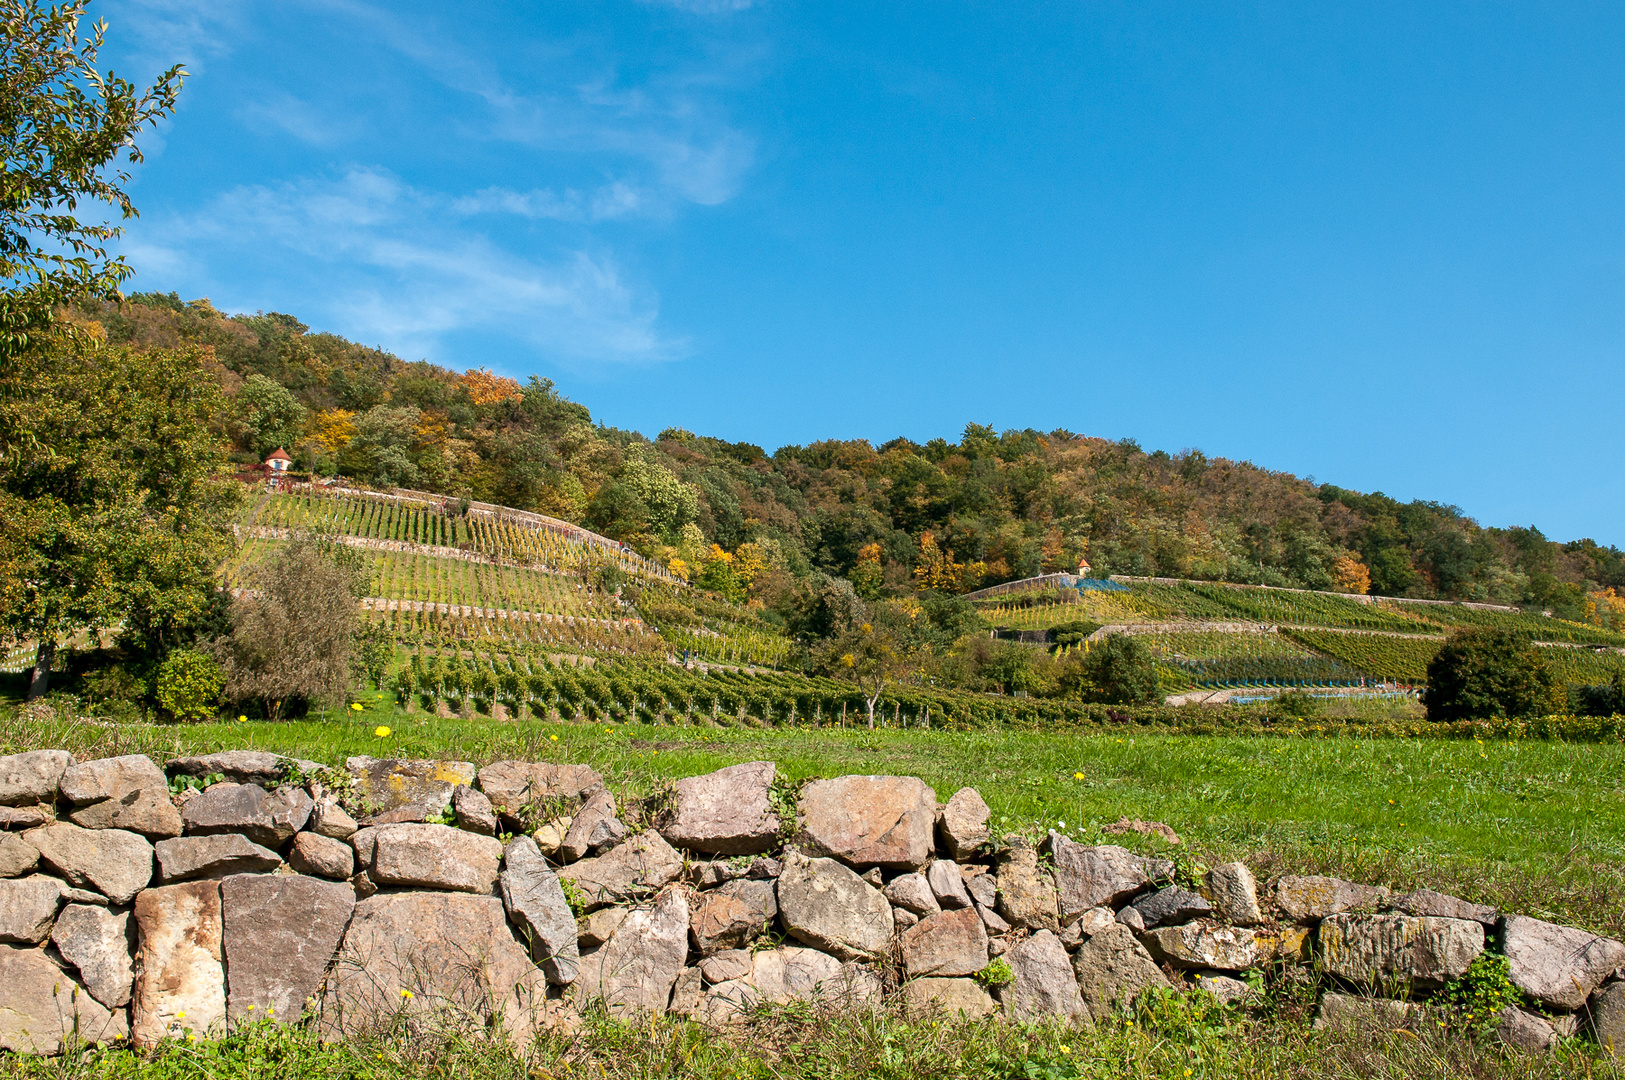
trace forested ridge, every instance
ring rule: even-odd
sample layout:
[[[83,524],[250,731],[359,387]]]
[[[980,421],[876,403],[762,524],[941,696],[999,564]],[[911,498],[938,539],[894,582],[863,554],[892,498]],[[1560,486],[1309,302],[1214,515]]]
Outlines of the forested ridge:
[[[867,596],[928,588],[955,592],[1090,562],[1094,573],[1184,577],[1411,597],[1519,603],[1589,620],[1610,589],[1625,586],[1625,552],[1587,539],[1559,543],[1532,527],[1485,528],[1443,502],[1402,503],[1188,450],[1175,454],[1065,431],[995,430],[972,422],[954,442],[830,440],[773,450],[667,428],[654,438],[595,424],[587,407],[564,399],[545,378],[521,384],[483,371],[456,372],[311,330],[285,314],[227,315],[204,301],[150,293],[80,308],[73,317],[116,344],[144,347],[205,346],[199,357],[228,402],[216,423],[242,465],[253,464],[281,445],[300,469],[380,486],[411,486],[537,511],[585,524],[689,575],[711,574],[713,588],[765,599],[813,570],[849,578]]]

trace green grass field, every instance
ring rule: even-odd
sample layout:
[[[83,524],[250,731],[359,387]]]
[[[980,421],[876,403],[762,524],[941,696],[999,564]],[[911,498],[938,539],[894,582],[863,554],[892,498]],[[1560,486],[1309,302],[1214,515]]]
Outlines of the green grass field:
[[[144,752],[157,757],[249,747],[339,764],[349,755],[444,757],[481,763],[504,758],[590,762],[622,795],[645,795],[663,779],[689,776],[748,760],[773,759],[792,780],[863,772],[920,776],[945,800],[958,786],[974,786],[988,802],[1000,830],[1035,834],[1054,827],[1077,838],[1101,839],[1100,827],[1125,817],[1165,821],[1186,839],[1182,850],[1201,862],[1243,857],[1260,872],[1325,872],[1401,889],[1425,885],[1505,908],[1625,936],[1625,746],[1544,741],[1178,736],[1115,731],[1097,734],[705,728],[448,719],[400,713],[385,699],[372,698],[366,711],[324,721],[166,726],[0,721],[0,752],[58,745],[85,754]],[[1139,848],[1161,845],[1132,835],[1112,841]]]
[[[372,698],[361,713],[294,723],[224,723],[181,727],[75,721],[25,722],[0,712],[0,754],[48,744],[90,755],[144,752],[156,757],[250,746],[337,764],[350,755],[584,761],[601,770],[624,803],[671,779],[755,759],[774,759],[793,780],[860,772],[921,775],[945,798],[961,785],[975,786],[989,802],[1000,830],[1035,835],[1048,829],[1184,859],[1191,868],[1239,856],[1263,878],[1286,872],[1320,872],[1402,889],[1422,886],[1616,935],[1625,930],[1625,746],[1549,742],[1031,733],[721,729],[444,719],[399,713],[387,699]],[[673,1019],[622,1023],[592,1013],[576,1035],[547,1034],[523,1057],[504,1041],[449,1031],[406,1028],[373,1043],[323,1045],[310,1032],[254,1030],[217,1043],[174,1044],[146,1057],[121,1050],[90,1052],[53,1062],[0,1056],[0,1075],[21,1080],[217,1080],[291,1076],[393,1080],[403,1078],[784,1078],[934,1077],[1063,1080],[1083,1078],[1619,1077],[1625,1073],[1592,1044],[1577,1041],[1548,1056],[1527,1060],[1459,1032],[1321,1032],[1310,1029],[1317,985],[1303,970],[1266,978],[1263,1006],[1249,1014],[1220,1009],[1183,994],[1143,1001],[1134,1018],[1095,1029],[868,1013],[826,1015],[812,1006],[766,1007],[740,1028],[720,1033]],[[1120,816],[1165,821],[1185,838],[1182,845],[1101,830]]]

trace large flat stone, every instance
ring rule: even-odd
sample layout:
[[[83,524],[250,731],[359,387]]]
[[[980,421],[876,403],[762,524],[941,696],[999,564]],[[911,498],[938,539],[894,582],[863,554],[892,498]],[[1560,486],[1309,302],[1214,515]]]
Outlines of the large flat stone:
[[[588,998],[601,998],[611,1015],[644,1015],[665,1013],[688,950],[689,911],[687,900],[680,890],[669,890],[661,894],[652,906],[639,908],[629,913],[605,945],[581,959],[579,993]]]
[[[1069,958],[1058,937],[1048,930],[1042,930],[1011,948],[1004,954],[1013,974],[1013,980],[996,991],[1006,1014],[1015,1019],[1041,1019],[1055,1016],[1071,1018],[1088,1016]]]
[[[14,878],[33,871],[37,865],[40,857],[38,849],[26,838],[11,833],[0,833],[0,878]]]
[[[971,908],[939,913],[924,919],[901,934],[901,952],[906,976],[911,979],[932,976],[950,977],[970,975],[982,970],[988,963],[988,938],[980,916]]]
[[[239,873],[267,873],[277,868],[282,860],[276,852],[260,846],[239,833],[177,837],[160,841],[153,847],[158,863],[159,882],[166,884],[200,878],[217,878]]]
[[[186,802],[181,812],[188,835],[195,836],[237,833],[266,848],[280,850],[309,820],[315,802],[303,789],[286,787],[270,792],[255,784],[237,784],[221,783],[213,786]]]
[[[810,859],[795,857],[787,859],[778,883],[778,900],[781,920],[791,936],[815,948],[827,951],[842,959],[881,954],[888,949],[894,925],[891,907],[883,895],[843,864],[828,858]]]
[[[587,765],[499,761],[484,767],[478,771],[478,785],[498,811],[515,820],[528,807],[538,811],[553,802],[562,802],[565,815],[573,815],[574,809],[587,795],[603,786],[601,775]]]
[[[751,981],[763,998],[777,1004],[787,1004],[793,1001],[817,1001],[837,988],[842,970],[841,961],[813,949],[786,946],[754,953]]]
[[[128,904],[138,891],[148,885],[153,876],[154,848],[143,836],[123,830],[82,828],[68,823],[56,823],[24,834],[40,852],[42,861],[62,875],[72,885],[96,890],[117,904]]]
[[[453,791],[452,806],[458,828],[485,835],[495,835],[498,830],[498,822],[492,805],[485,794],[466,786],[459,786]]]
[[[374,814],[402,809],[408,806],[422,806],[432,815],[449,808],[454,789],[459,785],[471,785],[475,778],[475,767],[470,761],[379,759],[365,756],[347,758],[346,767],[354,779],[355,796]]]
[[[1102,1020],[1130,1005],[1141,992],[1150,987],[1166,987],[1170,985],[1164,973],[1126,927],[1114,924],[1091,936],[1073,955],[1072,963],[1081,995],[1093,1017]],[[1186,931],[1188,927],[1175,927],[1174,931]]]
[[[60,795],[75,806],[67,816],[73,823],[89,829],[120,829],[138,833],[150,839],[178,836],[182,831],[181,815],[171,802],[166,779],[162,771],[148,758],[141,754],[76,763],[64,771],[60,787]]]
[[[1150,956],[1157,962],[1188,970],[1212,969],[1230,972],[1242,971],[1252,967],[1260,961],[1256,932],[1252,928],[1232,927],[1206,919],[1184,925],[1158,928],[1145,934],[1142,941]]]
[[[288,759],[270,752],[250,750],[234,750],[205,755],[186,756],[172,759],[165,764],[164,771],[170,776],[184,776],[203,778],[217,775],[224,781],[237,784],[252,783],[267,787],[276,787],[286,775],[293,763]]]
[[[1508,916],[1503,923],[1503,950],[1508,959],[1510,980],[1539,1004],[1565,1010],[1577,1010],[1602,982],[1625,964],[1625,944],[1584,931],[1522,916]]]
[[[909,1008],[921,1011],[937,1009],[948,1015],[958,1014],[970,1018],[978,1018],[992,1014],[998,1008],[989,993],[971,979],[927,977],[911,980],[902,986],[902,999]]]
[[[1049,872],[1039,867],[1039,851],[1027,845],[1021,844],[1012,847],[1002,855],[997,873],[997,913],[1013,926],[1054,931],[1059,929],[1056,888]]]
[[[577,926],[556,873],[548,865],[534,841],[521,835],[507,846],[500,881],[502,897],[509,917],[519,932],[519,937],[528,944],[531,957],[538,964],[548,981],[555,985],[569,985],[576,980],[579,964]]]
[[[691,920],[690,931],[695,950],[702,957],[745,946],[758,937],[778,913],[775,881],[734,880],[697,896]]]
[[[1485,948],[1484,928],[1476,921],[1391,914],[1379,915],[1337,914],[1322,920],[1318,932],[1318,958],[1324,971],[1370,990],[1402,983],[1413,990],[1435,989],[1466,973],[1469,965]]]
[[[226,1020],[226,992],[222,945],[223,930],[219,883],[212,879],[144,889],[135,899],[134,914],[138,927],[139,951],[132,1000],[131,1035],[137,1045],[150,1046],[163,1039],[217,1033]]]
[[[441,889],[490,895],[496,883],[504,846],[497,839],[438,824],[398,824],[377,827],[375,850],[368,873],[371,879],[379,885]]]
[[[712,854],[735,855],[767,852],[777,844],[780,822],[768,796],[776,775],[776,766],[770,761],[756,761],[727,767],[712,773],[678,780],[671,810],[657,825],[661,833],[674,847]]]
[[[989,822],[991,811],[977,791],[968,787],[957,790],[944,807],[937,822],[937,833],[942,845],[956,862],[972,859],[980,846],[990,839]]]
[[[56,799],[61,781],[67,769],[74,765],[74,756],[62,750],[37,750],[14,755],[0,756],[0,806],[24,806],[53,803]]]
[[[1500,1042],[1527,1053],[1543,1052],[1552,1049],[1563,1035],[1553,1023],[1551,1018],[1528,1012],[1510,1004],[1496,1015],[1495,1035]],[[1609,1045],[1599,1038],[1605,1049]]]
[[[958,866],[950,860],[935,860],[926,871],[927,883],[939,906],[946,910],[972,907],[973,901]]]
[[[1493,928],[1499,921],[1499,912],[1491,906],[1473,903],[1428,889],[1422,889],[1391,899],[1390,904],[1392,909],[1411,916],[1475,920],[1488,928]]]
[[[1143,857],[1116,845],[1084,846],[1052,831],[1046,842],[1053,859],[1060,923],[1069,923],[1087,910],[1101,906],[1117,909],[1151,887],[1152,882],[1171,876],[1173,865],[1170,861]]]
[[[13,830],[20,831],[40,826],[52,819],[52,815],[46,812],[48,808],[39,806],[12,807],[0,806],[0,830]]]
[[[34,945],[44,941],[49,934],[58,911],[63,901],[63,885],[59,880],[42,874],[20,878],[0,880],[0,942]]]
[[[221,881],[221,899],[224,923],[224,953],[228,978],[228,1018],[233,1025],[269,1016],[280,1022],[295,1021],[313,1004],[324,976],[337,951],[356,904],[353,888],[346,882],[331,882],[305,876],[283,875],[237,875]]]
[[[87,993],[39,948],[0,945],[0,1049],[22,1054],[60,1055],[68,1042],[76,1037],[83,1042],[107,1044],[127,1037],[130,1031],[124,1009],[108,1010]]]
[[[1443,1012],[1436,1007],[1405,1001],[1369,998],[1336,993],[1328,993],[1323,996],[1319,1013],[1313,1024],[1314,1028],[1345,1031],[1358,1030],[1376,1030],[1385,1031],[1408,1030],[1414,1032],[1437,1030],[1437,1019]]]
[[[676,879],[682,870],[682,859],[659,834],[650,830],[624,841],[600,856],[580,860],[558,871],[561,882],[568,882],[579,891],[584,902],[591,908],[625,902],[650,895]]]
[[[320,1007],[319,1029],[325,1038],[366,1038],[390,1029],[399,1015],[433,1017],[439,1025],[461,1015],[471,1026],[482,1028],[496,1016],[521,1046],[529,1039],[533,1013],[542,1010],[547,984],[507,924],[503,903],[496,897],[450,892],[399,892],[378,894],[358,901]]]
[[[1281,910],[1290,918],[1301,921],[1315,920],[1355,909],[1373,907],[1387,899],[1390,894],[1387,888],[1367,886],[1323,876],[1285,876],[1277,884],[1277,902]]]
[[[111,1009],[127,1005],[131,998],[134,975],[135,926],[128,910],[116,912],[99,905],[75,903],[64,908],[53,926],[50,940],[64,959],[75,968],[88,992],[102,1005]]]
[[[916,778],[885,776],[847,776],[808,784],[802,789],[799,805],[802,830],[810,849],[816,854],[834,858],[860,869],[875,866],[896,870],[915,870],[925,866],[932,858],[937,799],[931,788]]]

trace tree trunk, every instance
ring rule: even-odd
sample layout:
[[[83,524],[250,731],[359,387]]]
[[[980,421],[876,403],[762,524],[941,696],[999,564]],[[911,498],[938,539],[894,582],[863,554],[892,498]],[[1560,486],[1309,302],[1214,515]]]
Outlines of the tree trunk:
[[[42,639],[37,646],[36,662],[31,672],[27,696],[27,700],[33,701],[43,697],[47,690],[56,647],[53,641]]]
[[[867,714],[867,729],[873,730],[875,726],[874,719],[874,709],[879,696],[878,692],[875,696],[866,698]]]

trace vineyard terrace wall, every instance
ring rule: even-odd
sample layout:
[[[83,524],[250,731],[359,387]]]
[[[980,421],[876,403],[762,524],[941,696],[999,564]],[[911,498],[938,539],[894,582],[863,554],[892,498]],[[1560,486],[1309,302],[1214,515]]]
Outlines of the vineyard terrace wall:
[[[680,780],[647,799],[620,803],[592,768],[580,764],[349,759],[341,769],[244,750],[156,763],[141,755],[81,761],[59,750],[0,757],[0,1048],[54,1055],[77,1043],[209,1038],[252,1022],[311,1022],[328,1038],[362,1037],[424,1012],[498,1024],[522,1042],[542,1025],[573,1026],[589,1005],[628,1017],[671,1012],[711,1026],[739,1022],[757,1003],[806,1001],[832,1008],[930,1010],[1099,1024],[1151,989],[1209,994],[1239,1010],[1254,1003],[1249,974],[1277,963],[1313,965],[1325,984],[1317,1025],[1484,1025],[1449,993],[1465,976],[1504,973],[1520,999],[1488,1020],[1501,1039],[1532,1052],[1577,1034],[1625,1047],[1625,943],[1427,891],[1408,893],[1316,876],[1258,882],[1242,862],[1215,867],[1200,881],[1176,881],[1174,862],[1051,833],[1038,845],[990,834],[988,805],[968,787],[945,800],[915,777],[846,776],[787,786],[771,761],[751,762]]]

